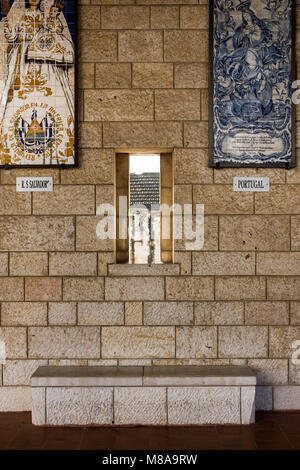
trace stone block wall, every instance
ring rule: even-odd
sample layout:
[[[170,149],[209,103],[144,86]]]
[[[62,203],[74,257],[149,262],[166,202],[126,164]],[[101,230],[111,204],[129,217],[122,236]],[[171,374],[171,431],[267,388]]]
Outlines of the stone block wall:
[[[153,364],[248,364],[258,373],[257,407],[264,409],[300,408],[300,366],[292,363],[292,343],[300,338],[300,171],[279,169],[237,169],[215,170],[208,167],[208,8],[206,0],[81,0],[79,4],[78,63],[78,88],[79,150],[80,168],[67,170],[43,169],[1,171],[0,200],[0,290],[1,313],[0,339],[5,341],[7,358],[0,375],[0,411],[31,409],[29,377],[40,364],[106,365]],[[133,149],[174,149],[175,175],[175,202],[205,204],[205,244],[200,252],[186,252],[183,241],[175,242],[175,263],[179,264],[180,274],[143,274],[139,276],[108,274],[108,264],[113,262],[113,243],[96,237],[96,207],[103,202],[113,202],[114,188],[113,162],[115,150]],[[30,176],[54,176],[54,193],[16,193],[15,177]],[[233,193],[232,178],[236,176],[270,176],[271,193]],[[300,26],[300,1],[296,26]]]

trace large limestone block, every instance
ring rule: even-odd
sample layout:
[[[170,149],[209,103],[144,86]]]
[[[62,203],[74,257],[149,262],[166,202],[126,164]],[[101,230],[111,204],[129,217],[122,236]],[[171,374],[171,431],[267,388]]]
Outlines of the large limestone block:
[[[2,277],[0,283],[0,301],[20,301],[24,300],[24,283],[23,278],[13,277]]]
[[[76,325],[76,302],[49,302],[48,319],[50,325]]]
[[[136,29],[148,29],[150,20],[149,15],[150,12],[148,7],[124,6],[109,6],[105,7],[102,7],[101,14],[102,12],[102,29],[118,29],[116,30],[129,29],[131,30]]]
[[[200,120],[200,95],[199,90],[180,90],[155,90],[155,115],[157,120]],[[206,169],[207,173],[209,173],[211,169]]]
[[[31,198],[29,193],[20,192],[16,192],[15,187],[11,186],[0,186],[0,215],[12,215],[10,214],[18,215],[22,215],[31,214]]]
[[[74,249],[74,222],[73,217],[28,216],[30,217],[0,217],[0,230],[1,234],[0,247],[0,251],[44,251],[53,250],[66,251]]]
[[[165,50],[165,62],[203,62],[208,60],[208,34],[206,31],[194,30],[174,30],[174,31],[165,31],[165,40],[164,44]]]
[[[79,277],[77,278],[65,278],[63,285],[63,299],[69,301],[83,301],[87,300],[94,301],[99,301],[103,300],[104,294],[104,279],[101,277]]]
[[[283,253],[258,253],[257,258],[257,274],[268,275],[300,275],[300,253],[291,252]]]
[[[37,252],[29,253],[31,252],[18,253],[10,253],[10,275],[15,276],[48,276],[48,253]]]
[[[175,64],[175,88],[208,88],[208,75],[209,69],[208,64],[204,63],[179,64]],[[189,122],[191,123],[185,123],[185,146],[190,147],[208,147],[208,134],[207,123],[203,122],[195,123]],[[206,135],[201,134],[197,136],[195,132],[196,128],[201,130],[206,128]],[[200,142],[200,145],[195,145],[196,142]],[[206,145],[202,145],[205,139]],[[188,130],[188,134],[186,134],[186,127]]]
[[[78,42],[79,46],[78,56],[80,62],[113,62],[117,60],[117,32],[99,31],[92,31],[85,31],[80,33]]]
[[[133,64],[133,88],[173,88],[173,64],[142,63]]]
[[[163,424],[167,424],[167,414],[166,391],[166,387],[139,387],[141,388],[126,387],[120,388],[116,387],[114,391],[114,402],[115,424],[150,424],[154,425]]]
[[[179,29],[179,8],[176,6],[152,6],[151,9],[151,29]],[[151,3],[157,3],[156,1]],[[168,2],[168,4],[170,3],[172,2]]]
[[[240,325],[244,323],[244,307],[243,302],[235,301],[231,302],[213,301],[208,302],[195,302],[195,325]]]
[[[78,302],[78,325],[120,325],[124,324],[124,307],[123,303],[119,302]]]
[[[207,167],[207,150],[201,149],[175,149],[174,153],[175,159],[175,184],[192,184],[199,183],[207,184],[213,182],[213,173],[212,169]],[[185,204],[190,202],[185,199],[184,202]]]
[[[254,325],[284,325],[289,323],[289,306],[288,302],[272,302],[254,301],[245,302],[245,324]]]
[[[175,351],[175,332],[173,327],[102,327],[102,357],[105,358],[166,358],[174,357]]]
[[[163,35],[162,31],[121,31],[119,34],[119,62],[163,62]]]
[[[111,424],[113,421],[113,389],[109,387],[48,387],[46,393],[47,424],[56,425],[79,424],[77,425],[100,424]]]
[[[300,276],[294,277],[296,276],[287,276],[285,277],[276,276],[272,277],[267,277],[267,285],[268,299],[273,300],[300,300]]]
[[[180,277],[172,278],[167,276],[166,283],[166,296],[167,300],[213,300],[214,294],[214,282],[212,277],[199,277],[184,276]]]
[[[193,322],[193,302],[144,302],[144,325],[191,325]]]
[[[211,387],[168,387],[168,424],[174,424],[240,424],[240,387]]]
[[[29,328],[28,337],[28,356],[31,358],[85,358],[100,358],[100,329],[96,327],[81,327],[35,327]]]
[[[76,219],[76,250],[79,251],[89,251],[89,250],[105,252],[113,251],[114,244],[114,240],[109,238],[101,239],[101,234],[98,233],[98,223],[103,219],[99,216],[77,216]]]
[[[31,394],[30,387],[12,386],[7,387],[0,387],[0,412],[12,412],[31,411]]]
[[[33,193],[33,214],[39,214],[44,215],[48,214],[59,215],[79,215],[95,214],[95,190],[93,186],[89,185],[66,186],[58,185],[54,187],[53,192],[39,192]]]
[[[78,2],[81,4],[83,3],[83,5],[78,7],[77,13],[78,15],[78,23],[79,29],[84,29],[89,30],[96,29],[100,29],[100,10],[99,6],[91,6],[84,4],[86,2]]]
[[[120,301],[124,300],[133,301],[138,301],[164,300],[164,277],[116,277],[114,278],[106,278],[105,287],[105,299],[112,301]]]
[[[131,88],[131,64],[112,64],[100,63],[96,65],[95,78],[96,88]],[[98,146],[101,147],[101,145]]]
[[[190,148],[197,147],[208,148],[208,122],[184,122],[184,146]],[[186,69],[186,65],[181,65],[182,69]]]
[[[218,251],[218,217],[214,216],[204,216],[204,239],[203,250],[208,251]],[[184,225],[183,228],[183,235],[182,240],[174,240],[175,250],[182,251],[186,251],[186,244],[196,241],[189,236],[187,239],[184,234]],[[196,219],[194,215],[192,221],[194,227],[195,227]]]
[[[198,253],[193,253],[193,258],[192,266],[194,275],[248,275],[255,274],[255,257],[254,253],[225,253],[221,252],[211,253],[200,252]]]
[[[49,266],[49,274],[57,276],[93,276],[97,275],[97,253],[61,253],[57,252],[55,253],[50,253]]]
[[[212,326],[200,327],[202,326],[195,326],[193,327],[177,327],[176,332],[176,357],[181,358],[209,358],[217,356],[217,328]]]
[[[150,90],[120,90],[86,90],[85,95],[85,113],[86,120],[97,121],[148,121],[153,119],[153,92]]]
[[[178,122],[170,122],[164,121],[162,122],[129,122],[125,123],[121,122],[116,122],[104,123],[103,128],[103,138],[105,147],[117,147],[121,148],[136,147],[151,147],[156,148],[157,146],[162,147],[178,147],[182,145],[182,125]]]
[[[290,225],[288,216],[252,216],[220,216],[220,249],[223,250],[249,251],[253,250],[268,251],[290,250]]]
[[[0,327],[0,342],[3,342],[5,347],[5,352],[6,356],[5,359],[13,359],[26,358],[27,354],[27,335],[26,328],[20,327]]]
[[[41,326],[47,324],[47,306],[46,302],[3,302],[1,308],[1,322],[2,326]]]
[[[268,354],[268,328],[263,326],[221,326],[219,329],[218,343],[219,341],[219,358],[247,358],[266,357]]]
[[[264,300],[266,295],[266,284],[264,276],[221,276],[216,278],[215,293],[217,301],[218,300]]]
[[[62,282],[61,278],[57,277],[31,277],[25,279],[25,300],[34,301],[57,301],[61,300],[62,294]]]

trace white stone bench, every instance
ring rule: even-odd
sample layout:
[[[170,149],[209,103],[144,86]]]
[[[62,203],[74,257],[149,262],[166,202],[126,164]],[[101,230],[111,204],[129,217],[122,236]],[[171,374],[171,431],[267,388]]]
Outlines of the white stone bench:
[[[159,425],[168,424],[249,424],[255,421],[255,394],[256,376],[248,366],[166,366],[140,367],[124,366],[120,367],[100,366],[40,366],[31,378],[32,396],[32,423],[38,425],[54,425],[153,424]]]

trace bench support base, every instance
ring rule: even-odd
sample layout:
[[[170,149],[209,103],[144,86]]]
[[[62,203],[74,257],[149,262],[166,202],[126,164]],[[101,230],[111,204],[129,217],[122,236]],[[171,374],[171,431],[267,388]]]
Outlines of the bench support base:
[[[120,387],[96,386],[66,386],[32,387],[32,418],[33,424],[40,425],[105,425],[109,424],[124,425],[129,424],[158,425],[245,424],[253,423],[255,419],[255,386],[175,386],[166,387],[158,386],[124,386]]]

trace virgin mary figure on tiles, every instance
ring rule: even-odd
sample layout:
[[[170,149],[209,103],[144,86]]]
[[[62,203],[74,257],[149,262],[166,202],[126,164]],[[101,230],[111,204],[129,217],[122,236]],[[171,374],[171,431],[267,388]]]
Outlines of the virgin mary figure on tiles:
[[[74,6],[74,1],[62,0],[1,0],[0,55],[0,165],[46,165],[75,164],[74,133],[74,49],[73,38],[74,16],[71,8],[67,9],[68,3]]]

